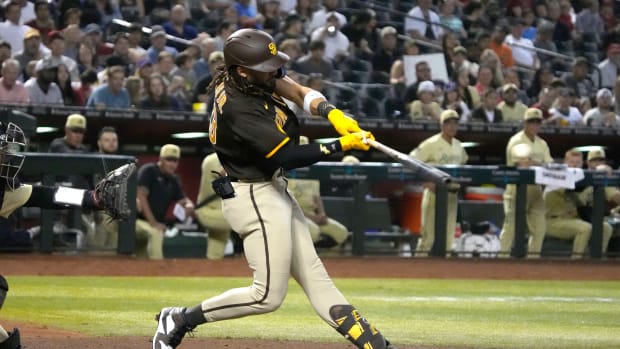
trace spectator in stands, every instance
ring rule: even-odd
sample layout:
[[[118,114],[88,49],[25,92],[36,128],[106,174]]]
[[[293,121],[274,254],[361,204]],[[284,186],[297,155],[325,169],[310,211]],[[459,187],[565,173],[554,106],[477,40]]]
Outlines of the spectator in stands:
[[[281,30],[274,36],[274,40],[277,46],[282,50],[281,46],[284,41],[290,39],[296,40],[301,46],[305,48],[308,42],[306,33],[304,32],[303,21],[302,17],[295,13],[293,13],[285,17],[284,23]]]
[[[77,67],[77,63],[72,59],[64,55],[66,47],[65,44],[65,39],[62,33],[58,31],[50,31],[49,42],[50,54],[49,59],[57,65],[61,64],[61,63],[66,65],[70,72],[71,80],[74,81],[79,81],[79,72]]]
[[[580,35],[581,39],[593,43],[600,42],[602,36],[605,32],[605,24],[599,12],[599,0],[583,0],[583,9],[576,15],[575,26],[576,33]]]
[[[216,40],[216,44],[214,49],[219,51],[223,51],[224,44],[227,38],[235,31],[237,27],[236,22],[222,21],[218,26],[216,34],[214,38]],[[233,8],[232,6],[229,8]]]
[[[34,104],[57,104],[62,105],[63,103],[62,94],[58,85],[54,81],[56,77],[55,69],[57,68],[58,64],[49,58],[44,58],[36,62],[35,70],[36,76],[32,77],[27,81],[24,84],[30,98],[30,102]]]
[[[21,67],[19,62],[15,59],[7,59],[2,63],[2,67],[0,81],[0,103],[6,103],[10,104],[14,103],[19,104],[26,104],[30,102],[30,98],[28,92],[23,83],[18,80],[18,78],[21,72]]]
[[[76,62],[78,66],[78,70],[81,74],[88,70],[97,72],[101,70],[101,67],[95,63],[95,50],[91,43],[86,41],[79,44],[78,49],[78,55],[76,58]]]
[[[222,259],[225,255],[225,247],[230,238],[231,230],[230,225],[224,217],[222,211],[222,200],[214,191],[211,184],[212,181],[226,174],[220,163],[216,153],[214,152],[204,158],[201,165],[201,177],[196,204],[195,214],[198,221],[202,226],[208,230],[207,243],[206,258],[214,260]]]
[[[147,50],[147,55],[149,60],[153,63],[158,62],[158,57],[161,52],[169,52],[173,57],[177,55],[178,51],[174,47],[166,45],[166,33],[161,26],[153,26],[152,31],[150,35],[151,46]]]
[[[503,73],[504,69],[511,69],[502,66],[499,56],[491,49],[484,49],[480,56],[479,62],[479,66],[487,66],[491,68],[493,73],[492,86],[495,88],[500,87],[504,84],[504,80]]]
[[[571,105],[575,96],[573,90],[566,88],[564,88],[559,91],[559,96],[555,104],[555,107],[550,110],[551,117],[543,121],[546,124],[553,124],[561,126],[574,126],[583,125],[583,117],[578,108]]]
[[[444,110],[450,109],[456,111],[460,118],[460,122],[464,123],[468,121],[471,113],[471,111],[467,105],[460,96],[458,86],[455,82],[448,82],[444,87],[444,96],[442,106]]]
[[[599,63],[598,67],[600,71],[600,87],[613,88],[615,81],[619,74],[620,60],[620,43],[612,43],[608,45],[606,52],[607,58]]]
[[[330,77],[333,70],[333,63],[325,57],[325,42],[318,40],[315,41],[311,41],[309,47],[309,53],[302,57],[292,64],[291,68],[301,74],[307,74],[315,73],[322,74],[323,77]]]
[[[457,80],[459,72],[463,69],[468,73],[468,85],[472,83],[475,79],[478,74],[479,67],[477,63],[472,62],[467,59],[467,49],[463,46],[459,45],[452,48],[452,56],[451,69],[454,75],[450,75],[451,79]]]
[[[79,44],[83,41],[84,36],[80,28],[77,25],[73,24],[66,27],[63,31],[63,36],[65,40],[65,48],[64,55],[74,60],[77,60],[78,50]]]
[[[586,112],[584,116],[584,124],[595,127],[615,127],[619,125],[620,117],[614,112],[612,103],[613,95],[609,89],[603,88],[598,91],[596,95],[596,100],[597,106]]]
[[[286,39],[279,44],[278,47],[280,51],[288,55],[290,59],[285,63],[285,69],[292,70],[293,65],[297,62],[299,58],[301,58],[304,53],[301,45],[299,41],[291,38],[292,39]],[[333,78],[334,81],[340,81],[337,79]]]
[[[212,104],[213,96],[208,94],[207,93],[207,88],[213,79],[216,73],[218,66],[224,63],[224,56],[222,51],[215,51],[211,53],[208,61],[208,65],[210,70],[208,74],[202,77],[197,83],[193,92],[192,103],[206,103],[207,107],[207,111],[209,112]]]
[[[91,70],[85,70],[80,76],[80,86],[76,89],[76,93],[82,101],[87,101],[92,93],[92,87],[98,83],[98,80],[96,72]]]
[[[516,68],[508,68],[504,70],[504,84],[513,84],[517,86],[518,90],[518,98],[523,104],[530,105],[531,101],[526,92],[522,89],[523,84],[522,83],[518,72]],[[529,74],[528,72],[523,74]]]
[[[505,43],[511,48],[513,61],[517,65],[529,69],[536,69],[538,66],[538,58],[535,51],[533,42],[529,39],[523,37],[524,25],[525,23],[523,19],[519,18],[514,18],[510,20],[511,28],[511,33],[505,37]]]
[[[249,0],[236,0],[233,5],[236,11],[238,19],[237,25],[241,28],[251,28],[262,29],[261,23],[259,22],[257,5],[255,1]]]
[[[280,28],[280,24],[283,19],[280,14],[280,0],[259,0],[258,3],[258,18],[263,30],[273,36],[273,35],[277,34]]]
[[[41,44],[41,35],[37,29],[32,28],[27,31],[24,37],[23,42],[23,50],[15,53],[13,56],[20,63],[21,67],[25,67],[29,61],[38,60],[44,57],[47,50],[47,48]]]
[[[145,11],[144,0],[119,0],[118,5],[119,11],[123,20],[127,21],[132,23],[142,21],[145,15]]]
[[[506,44],[505,40],[509,31],[508,27],[504,25],[496,25],[492,33],[490,42],[489,47],[491,49],[496,53],[503,68],[509,68],[514,66],[515,64],[511,47]]]
[[[541,91],[546,88],[549,88],[554,76],[552,71],[547,64],[543,64],[536,70],[533,77],[530,85],[527,91],[527,96],[532,100],[537,99]]]
[[[0,40],[0,64],[6,60],[12,57],[12,54],[11,45],[7,42],[1,39]]]
[[[523,129],[510,138],[506,148],[506,166],[515,166],[524,158],[528,158],[529,165],[538,166],[553,162],[548,145],[543,139],[538,136],[541,127],[542,113],[539,109],[529,108],[524,115],[523,124]],[[527,185],[526,220],[529,234],[528,257],[537,258],[541,251],[545,233],[545,205],[542,186],[537,185]],[[501,251],[500,256],[508,257],[513,246],[515,230],[516,185],[508,184],[503,195],[505,217],[500,237]],[[525,147],[529,150],[527,154],[521,154],[516,150],[520,147]]]
[[[159,73],[152,73],[149,77],[145,86],[147,97],[141,101],[140,107],[143,109],[154,110],[176,110],[178,111],[183,110],[181,103],[175,98],[168,95],[167,90],[167,84],[164,78]]]
[[[63,1],[61,7],[61,11],[62,25],[59,26],[60,30],[64,29],[70,25],[75,25],[80,26],[81,22],[82,11],[77,7],[67,8],[66,12],[62,11],[62,8],[65,3],[70,3],[70,1]],[[48,36],[49,39],[49,33]]]
[[[563,20],[560,4],[557,0],[550,0],[547,2],[548,18],[546,19],[550,20],[553,26],[553,40],[561,52],[570,52],[573,50],[572,39],[572,23]]]
[[[406,105],[410,104],[417,99],[417,93],[419,84],[424,81],[432,81],[432,71],[430,65],[425,61],[420,61],[415,64],[415,70],[416,80],[407,87],[404,94],[404,101]]]
[[[583,258],[591,235],[592,228],[591,224],[581,219],[578,212],[578,206],[583,206],[588,202],[585,196],[588,192],[584,190],[582,193],[572,192],[562,188],[560,189],[547,191],[544,196],[546,211],[546,235],[560,239],[573,240],[572,258]],[[583,155],[579,150],[571,149],[565,153],[564,162],[569,168],[582,168],[583,164]],[[603,252],[606,250],[613,231],[612,227],[607,222],[603,222],[603,244],[602,248]]]
[[[468,159],[468,154],[462,146],[460,141],[456,138],[459,122],[459,115],[453,110],[444,110],[439,120],[441,132],[423,141],[418,147],[411,151],[410,155],[416,159],[432,165],[462,165],[466,163]],[[416,256],[426,256],[433,246],[435,235],[435,185],[431,183],[426,183],[422,201],[422,232],[416,250]],[[446,240],[445,251],[451,251],[456,226],[458,198],[457,193],[449,193],[447,203]]]
[[[494,76],[493,69],[487,65],[483,65],[479,67],[477,82],[474,87],[479,94],[480,95],[484,94],[488,90],[492,89],[493,91],[495,88],[493,78]]]
[[[398,85],[404,87],[406,83],[406,78],[404,66],[404,60],[402,56],[394,61],[390,69],[390,84],[394,85]],[[413,39],[406,39],[403,44],[404,51],[402,55],[417,55],[421,52]]]
[[[339,0],[322,0],[322,7],[312,13],[311,20],[306,31],[307,35],[313,32],[317,29],[326,25],[328,17],[331,15],[336,15],[339,24],[339,28],[343,27],[347,24],[347,20],[345,16],[337,11]]]
[[[482,18],[484,11],[482,3],[477,1],[469,1],[463,8],[463,26],[465,30],[470,36],[474,36],[479,32],[484,31],[487,27],[486,23]]]
[[[194,63],[193,67],[196,78],[198,80],[209,74],[210,74],[209,57],[215,50],[216,43],[214,38],[208,37],[203,39],[200,43],[201,55],[199,59]]]
[[[34,4],[34,8],[35,18],[25,23],[28,26],[37,30],[43,38],[47,39],[49,32],[50,32],[56,29],[56,24],[50,13],[50,5],[47,0],[36,0]],[[44,42],[46,45],[47,43],[45,40]]]
[[[339,62],[348,56],[349,40],[340,30],[341,24],[338,17],[335,12],[329,12],[327,16],[325,25],[314,30],[311,35],[311,41],[322,41],[325,45],[324,54],[326,58],[335,62]]]
[[[439,16],[432,9],[432,0],[419,0],[416,6],[411,9],[407,14],[404,27],[405,33],[415,39],[429,41],[436,44],[439,44],[439,39],[445,31],[441,25]],[[421,51],[426,52],[426,48]]]
[[[606,33],[616,28],[618,22],[618,18],[614,12],[613,3],[610,1],[604,1],[601,5],[599,14],[604,24],[604,29]]]
[[[418,85],[417,96],[418,99],[411,103],[409,107],[409,115],[411,120],[415,121],[423,119],[435,120],[439,120],[442,112],[441,106],[436,102],[434,101],[435,85],[432,81],[423,81]]]
[[[482,101],[481,105],[472,112],[471,120],[472,122],[493,123],[501,123],[504,121],[503,118],[502,111],[497,108],[498,95],[495,89],[486,89],[482,94]]]
[[[142,27],[142,23],[132,23],[128,29],[128,38],[130,51],[137,57],[141,57],[146,54],[146,49],[142,45],[143,36]]]
[[[139,211],[136,221],[136,238],[137,242],[136,255],[140,257],[147,257],[151,259],[163,259],[163,241],[166,228],[165,222],[167,209],[172,204],[178,204],[185,209],[187,216],[192,216],[195,207],[192,202],[184,193],[178,176],[176,173],[180,159],[181,151],[177,145],[167,144],[160,149],[159,160],[155,163],[147,163],[138,170],[138,186],[137,195]]]
[[[440,23],[447,28],[459,38],[467,38],[467,32],[465,31],[463,22],[460,17],[456,13],[456,0],[443,0],[440,5],[439,15],[440,19]]]
[[[103,32],[101,28],[98,24],[94,23],[90,23],[85,27],[84,32],[85,40],[88,40],[96,50],[96,61],[98,65],[103,65],[106,60],[113,52],[113,47],[107,45],[103,37]]]
[[[129,42],[127,34],[123,32],[119,32],[112,37],[113,49],[110,55],[111,56],[119,57],[123,63],[122,65],[126,68],[128,75],[132,75],[135,70],[135,66],[134,61],[130,53]]]
[[[461,100],[465,102],[468,108],[472,111],[480,106],[480,96],[476,88],[471,85],[471,76],[469,70],[465,67],[461,67],[457,72],[457,77],[456,81],[459,95]]]
[[[192,25],[187,23],[187,12],[185,6],[182,4],[175,4],[170,11],[170,20],[163,23],[162,27],[167,34],[187,40],[192,40],[198,36],[198,30]],[[175,41],[171,41],[170,46],[174,47],[179,52],[185,49],[187,45]]]
[[[553,41],[554,25],[550,21],[543,20],[538,26],[536,37],[533,43],[535,48],[545,50],[551,52],[558,52],[557,44]],[[565,65],[563,61],[559,58],[550,54],[538,51],[537,54],[541,66],[545,65],[554,68],[554,70],[564,70]]]
[[[137,76],[133,75],[126,78],[124,85],[128,92],[130,100],[130,106],[133,108],[140,108],[141,102],[145,97],[147,95],[145,94],[142,79]]]
[[[171,77],[179,76],[183,77],[185,81],[185,85],[184,87],[188,92],[193,90],[197,82],[196,76],[193,69],[194,59],[190,55],[185,52],[180,52],[177,56],[174,61],[174,66],[170,74]]]
[[[371,59],[373,74],[373,78],[374,82],[383,83],[387,83],[388,81],[391,68],[395,61],[402,56],[402,52],[397,48],[397,30],[393,27],[387,26],[382,28],[380,32],[381,40],[380,48],[374,53]]]
[[[368,50],[371,54],[381,49],[380,38],[377,34],[379,30],[375,27],[377,23],[375,10],[370,9],[366,9],[354,15],[352,21],[346,24],[342,29],[342,33],[346,35],[354,46],[355,49],[363,51]]]
[[[125,69],[121,66],[114,66],[107,69],[107,83],[101,85],[94,90],[88,100],[86,106],[90,107],[105,108],[128,108],[130,105],[129,95],[127,90],[123,87],[123,83],[125,76]]]
[[[23,39],[26,33],[30,28],[29,26],[22,24],[20,20],[21,14],[21,4],[14,0],[4,2],[3,8],[5,21],[0,22],[0,38],[9,44],[13,52],[19,52],[23,50]]]
[[[566,87],[574,91],[578,97],[584,97],[589,98],[594,96],[596,90],[593,82],[588,73],[590,68],[590,64],[588,59],[584,57],[577,57],[573,62],[573,64],[571,72],[566,72],[562,77],[566,85]]]
[[[526,110],[527,110],[527,106],[519,100],[518,95],[519,90],[518,86],[512,83],[507,83],[502,88],[502,97],[503,101],[499,103],[497,107],[501,112],[503,122],[518,123],[522,121]]]
[[[56,79],[55,81],[59,87],[61,91],[63,102],[65,106],[84,106],[86,101],[81,99],[81,95],[77,94],[72,84],[70,77],[69,72],[66,66],[62,63],[58,65],[56,75]]]

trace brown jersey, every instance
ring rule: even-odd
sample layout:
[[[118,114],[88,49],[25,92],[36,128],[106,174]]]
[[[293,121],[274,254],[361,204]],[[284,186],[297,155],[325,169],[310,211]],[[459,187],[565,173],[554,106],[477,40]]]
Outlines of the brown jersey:
[[[291,142],[297,144],[300,132],[299,121],[295,115],[288,107],[281,97],[275,94],[262,96],[245,94],[231,87],[226,87],[223,82],[216,88],[215,93],[214,107],[210,117],[209,138],[217,153],[221,163],[228,175],[242,179],[249,179],[270,178],[280,166],[272,157],[283,147]]]

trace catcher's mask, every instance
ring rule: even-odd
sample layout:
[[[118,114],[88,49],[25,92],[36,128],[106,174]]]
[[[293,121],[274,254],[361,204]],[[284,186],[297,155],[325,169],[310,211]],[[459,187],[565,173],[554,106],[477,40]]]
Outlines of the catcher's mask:
[[[225,43],[223,51],[225,64],[228,69],[234,66],[240,66],[260,72],[269,72],[278,71],[279,77],[283,77],[285,73],[283,69],[284,64],[289,60],[289,56],[284,53],[279,52],[273,39],[268,33],[255,29],[239,29],[228,37]]]
[[[22,151],[26,144],[26,140],[22,128],[11,122],[7,124],[0,123],[0,177],[5,179],[8,187],[12,190],[15,188],[17,181],[17,176],[22,166],[26,156],[16,153]]]

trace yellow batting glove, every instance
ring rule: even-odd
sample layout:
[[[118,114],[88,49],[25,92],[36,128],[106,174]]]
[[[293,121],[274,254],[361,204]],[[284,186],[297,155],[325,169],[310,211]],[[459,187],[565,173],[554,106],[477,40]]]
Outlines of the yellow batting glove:
[[[335,108],[328,112],[327,118],[333,126],[336,131],[342,136],[348,135],[348,134],[362,131],[359,126],[356,120],[352,118],[345,115],[340,109]]]
[[[340,143],[343,151],[347,151],[353,149],[367,151],[370,149],[370,145],[365,142],[366,140],[370,139],[374,140],[375,139],[371,132],[365,131],[360,131],[362,132],[350,133],[339,138]]]

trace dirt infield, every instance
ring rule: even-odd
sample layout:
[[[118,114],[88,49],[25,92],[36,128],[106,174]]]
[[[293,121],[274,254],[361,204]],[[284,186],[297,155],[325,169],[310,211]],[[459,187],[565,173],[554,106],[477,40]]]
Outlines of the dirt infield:
[[[620,280],[620,261],[523,260],[427,259],[382,257],[348,258],[324,258],[324,262],[331,276],[337,278],[364,277],[402,278],[515,279],[548,280]],[[139,260],[131,257],[119,256],[47,255],[32,254],[22,255],[0,254],[0,272],[4,275],[60,275],[147,276],[250,276],[250,271],[243,258],[232,258],[219,261],[210,261],[199,259],[172,259],[160,261]],[[79,333],[21,323],[1,322],[6,328],[19,327],[22,333],[22,340],[27,349],[75,349],[106,348],[125,349],[150,348],[150,338],[138,337],[92,337]],[[354,347],[345,341],[337,344],[283,341],[189,338],[183,341],[182,349],[268,349],[294,348],[299,349],[342,349]],[[423,348],[402,345],[401,349]]]

